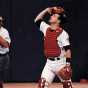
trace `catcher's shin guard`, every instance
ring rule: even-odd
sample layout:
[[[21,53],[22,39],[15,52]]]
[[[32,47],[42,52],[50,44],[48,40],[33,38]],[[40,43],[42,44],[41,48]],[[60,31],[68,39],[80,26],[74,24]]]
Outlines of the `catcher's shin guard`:
[[[39,80],[39,83],[38,88],[48,88],[48,82],[46,82],[46,79],[42,78]]]
[[[72,88],[72,84],[71,81],[66,81],[61,84],[63,84],[63,88]]]

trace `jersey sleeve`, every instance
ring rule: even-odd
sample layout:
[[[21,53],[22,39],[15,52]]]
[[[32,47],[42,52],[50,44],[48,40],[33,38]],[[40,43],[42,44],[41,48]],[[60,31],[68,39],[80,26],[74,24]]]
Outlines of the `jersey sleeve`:
[[[42,21],[40,25],[40,31],[42,31],[44,33],[47,29],[49,26],[46,22]]]
[[[4,39],[5,39],[10,45],[11,41],[9,34],[7,30],[4,30],[0,36]]]
[[[46,22],[41,19],[35,22],[35,24],[39,27],[40,31],[41,31],[45,34],[48,27],[50,27]]]
[[[67,32],[63,30],[63,32],[61,34],[58,38],[58,43],[60,46],[61,47],[62,47],[70,45],[69,36]]]

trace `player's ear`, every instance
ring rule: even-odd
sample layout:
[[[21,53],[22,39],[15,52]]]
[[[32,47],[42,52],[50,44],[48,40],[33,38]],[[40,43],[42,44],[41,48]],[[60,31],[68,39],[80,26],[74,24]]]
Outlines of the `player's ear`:
[[[60,14],[60,17],[57,19],[61,20],[61,24],[63,24],[67,22],[67,15],[64,13]]]

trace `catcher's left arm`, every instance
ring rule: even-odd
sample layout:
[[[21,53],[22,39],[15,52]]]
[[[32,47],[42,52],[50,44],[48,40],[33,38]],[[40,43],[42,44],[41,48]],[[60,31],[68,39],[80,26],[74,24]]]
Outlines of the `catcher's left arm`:
[[[67,64],[71,64],[71,60],[72,62],[71,57],[71,46],[69,44],[68,46],[64,46],[65,53],[66,61]]]
[[[63,80],[67,80],[71,79],[72,75],[71,60],[71,50],[70,46],[71,45],[67,46],[64,47],[65,51],[66,62],[66,66],[61,69],[58,74]]]

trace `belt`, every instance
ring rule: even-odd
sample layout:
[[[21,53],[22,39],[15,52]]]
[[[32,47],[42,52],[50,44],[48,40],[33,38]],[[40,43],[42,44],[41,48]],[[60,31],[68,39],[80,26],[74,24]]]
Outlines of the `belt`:
[[[49,57],[48,59],[53,61],[58,60],[60,60],[60,58],[58,57]]]

